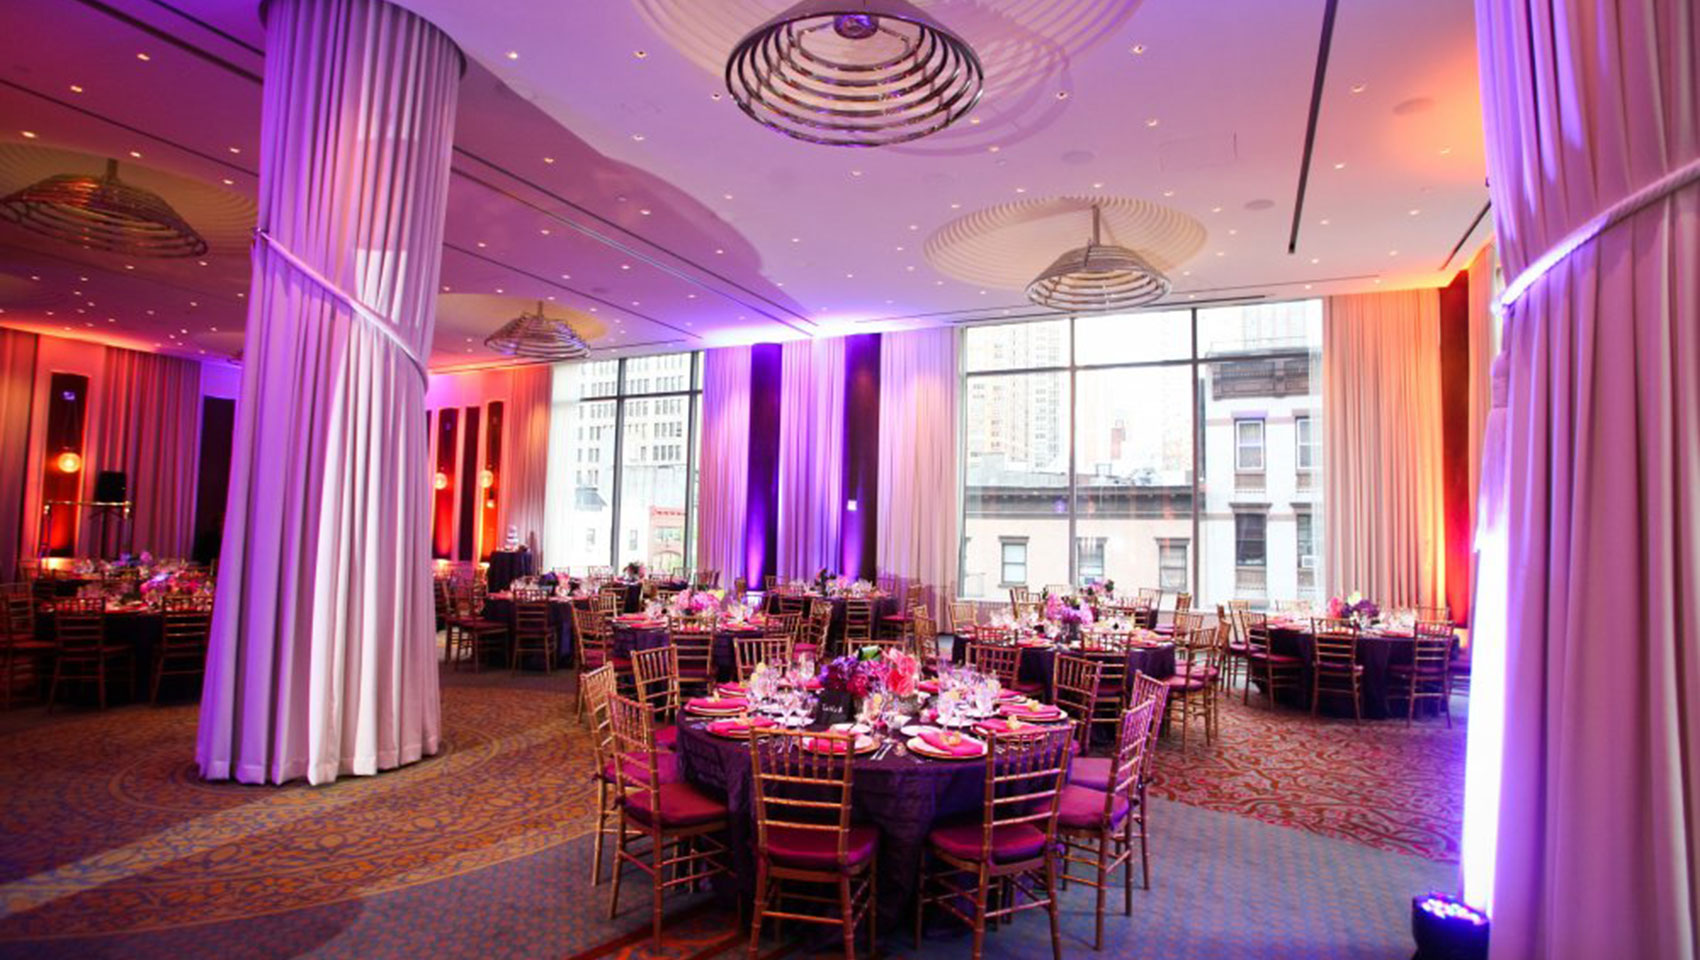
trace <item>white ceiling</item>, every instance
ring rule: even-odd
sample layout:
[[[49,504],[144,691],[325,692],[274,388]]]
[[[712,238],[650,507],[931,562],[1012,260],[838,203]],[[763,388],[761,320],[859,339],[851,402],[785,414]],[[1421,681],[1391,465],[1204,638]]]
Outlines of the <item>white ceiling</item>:
[[[1487,202],[1470,0],[1354,0],[1339,9],[1296,253],[1288,253],[1324,0],[1080,0],[941,0],[921,4],[982,52],[988,92],[966,124],[907,146],[859,151],[794,142],[748,120],[726,96],[717,68],[732,40],[786,4],[764,0],[403,1],[448,31],[478,63],[463,83],[434,368],[492,361],[481,338],[534,300],[582,311],[601,325],[592,346],[622,354],[1032,314],[1018,279],[1055,258],[1054,239],[989,238],[986,269],[939,271],[924,252],[1009,204],[1041,208],[1050,197],[1100,197],[1171,222],[1197,221],[1205,238],[1173,266],[1171,304],[1253,296],[1277,298],[1444,283],[1485,237],[1484,221],[1444,271],[1442,266]],[[81,0],[0,3],[0,192],[19,187],[5,159],[43,147],[126,160],[243,200],[254,196],[263,38],[252,0],[105,0],[118,15]],[[127,263],[52,245],[0,224],[0,323],[195,355],[238,354],[248,273],[246,244],[218,243],[204,265]]]

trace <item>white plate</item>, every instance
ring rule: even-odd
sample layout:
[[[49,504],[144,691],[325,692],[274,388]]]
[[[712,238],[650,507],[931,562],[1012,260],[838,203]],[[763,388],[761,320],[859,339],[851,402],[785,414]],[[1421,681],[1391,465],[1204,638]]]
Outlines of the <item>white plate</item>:
[[[985,742],[976,740],[980,746],[979,752],[972,755],[958,755],[944,751],[937,751],[919,736],[913,736],[907,742],[907,746],[910,751],[918,755],[934,759],[947,760],[970,760],[982,758],[986,755],[987,750]]]

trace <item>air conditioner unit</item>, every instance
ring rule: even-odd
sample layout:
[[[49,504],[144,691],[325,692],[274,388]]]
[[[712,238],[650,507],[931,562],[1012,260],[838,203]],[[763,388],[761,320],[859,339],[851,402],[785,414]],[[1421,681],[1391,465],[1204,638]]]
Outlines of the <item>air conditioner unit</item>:
[[[1299,563],[1300,569],[1307,570],[1314,570],[1316,567],[1316,558],[1313,556],[1300,556]]]

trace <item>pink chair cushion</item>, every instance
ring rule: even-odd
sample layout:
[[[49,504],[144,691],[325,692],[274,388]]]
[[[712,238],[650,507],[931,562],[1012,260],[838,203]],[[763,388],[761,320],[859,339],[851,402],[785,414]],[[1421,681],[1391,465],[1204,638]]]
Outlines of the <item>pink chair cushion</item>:
[[[1060,827],[1072,829],[1095,829],[1102,823],[1106,793],[1102,790],[1071,784],[1065,787],[1060,797],[1058,823]],[[1127,816],[1131,806],[1126,797],[1119,796],[1114,799],[1111,815],[1111,826],[1118,826]]]
[[[1167,678],[1164,682],[1170,687],[1171,691],[1191,691],[1202,690],[1207,686],[1208,682],[1203,676],[1190,677],[1178,674]]]
[[[1031,859],[1040,855],[1046,842],[1045,833],[1030,824],[1017,824],[997,827],[992,838],[992,862],[1005,863]],[[929,843],[941,852],[962,860],[976,861],[980,859],[984,828],[981,823],[972,822],[935,828],[928,835]]]
[[[1014,690],[1028,696],[1041,696],[1047,694],[1048,690],[1042,682],[1030,681],[1017,681],[1013,687]]]
[[[1096,790],[1107,790],[1112,773],[1112,757],[1076,757],[1071,764],[1069,779],[1069,783]]]
[[[798,655],[814,655],[818,653],[819,645],[812,643],[798,643],[794,645],[794,652]]]
[[[839,868],[837,856],[837,833],[833,831],[807,830],[794,827],[775,826],[768,829],[766,854],[773,863],[783,866],[811,870],[835,870]],[[878,842],[878,829],[868,825],[851,825],[846,845],[847,865],[860,864],[872,858]]]
[[[1249,659],[1266,662],[1277,665],[1299,665],[1303,662],[1298,657],[1284,654],[1272,653],[1258,653],[1254,652],[1248,655]]]
[[[729,815],[727,807],[687,782],[664,783],[657,790],[627,791],[627,810],[633,820],[646,825],[652,825],[650,803],[656,801],[660,811],[660,827],[665,828],[680,828],[696,826],[726,819]]]
[[[656,771],[661,783],[679,782],[681,778],[679,773],[678,758],[675,753],[657,751],[656,760]],[[640,760],[628,758],[624,763],[629,782],[634,780],[641,782],[647,779],[648,765]],[[615,779],[615,761],[611,760],[604,765],[600,775],[610,783]]]

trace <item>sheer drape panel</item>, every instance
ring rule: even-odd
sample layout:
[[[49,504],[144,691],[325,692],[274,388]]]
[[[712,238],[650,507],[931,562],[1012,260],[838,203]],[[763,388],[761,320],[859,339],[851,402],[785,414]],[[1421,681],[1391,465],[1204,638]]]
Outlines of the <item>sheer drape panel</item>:
[[[1700,701],[1700,269],[1700,187],[1667,194],[1576,248],[1507,308],[1510,396],[1506,412],[1508,596],[1504,740],[1491,949],[1494,958],[1695,957],[1700,947]],[[1700,15],[1687,0],[1477,0],[1477,18],[1493,209],[1506,276],[1515,277],[1581,224],[1700,156]]]
[[[954,329],[942,328],[883,335],[881,343],[878,507],[876,553],[881,571],[907,583],[920,582],[936,617],[957,591],[960,513],[957,462],[958,338]]]
[[[721,570],[722,585],[728,587],[745,567],[744,545],[750,428],[751,350],[747,346],[707,350],[703,356],[702,428],[696,561],[699,569]]]
[[[106,545],[136,552],[149,551],[160,557],[189,557],[192,546],[196,484],[198,477],[201,406],[199,362],[109,347],[104,352],[101,401],[94,414],[91,433],[97,445],[88,459],[89,477],[104,471],[122,471],[127,475],[128,496],[134,503],[127,535]],[[99,555],[99,524],[83,523],[81,533],[83,555]]]
[[[37,347],[37,335],[8,329],[0,329],[0,462],[9,466],[0,472],[0,582],[12,582],[17,577],[17,559],[25,554],[23,504],[27,481],[23,466],[28,459]]]
[[[784,577],[813,578],[822,568],[835,572],[839,561],[845,389],[844,342],[842,338],[787,342],[782,348],[779,484],[778,573]]]
[[[1440,376],[1438,292],[1430,289],[1327,298],[1324,320],[1323,407],[1327,412],[1324,436],[1327,576],[1330,594],[1359,591],[1383,605],[1437,604],[1444,596],[1444,508],[1441,471]]]
[[[273,0],[268,5],[258,224],[271,241],[256,243],[244,366],[217,597],[200,722],[198,757],[203,776],[255,782],[328,781],[343,773],[368,774],[415,760],[439,748],[439,705],[430,575],[424,376],[412,358],[426,355],[431,341],[461,56],[447,37],[413,14],[376,0]],[[389,328],[354,311],[347,298],[366,304]],[[336,286],[328,291],[290,256]]]
[[[547,570],[547,557],[542,555],[547,487],[552,391],[552,367],[544,364],[517,368],[512,373],[510,396],[508,453],[505,459],[505,480],[506,494],[501,536],[505,542],[507,525],[517,527],[519,538],[537,557],[536,570]]]
[[[1491,370],[1498,351],[1494,329],[1495,323],[1493,312],[1495,252],[1490,243],[1482,249],[1468,266],[1469,312],[1468,322],[1469,344],[1469,480],[1470,502],[1473,507],[1479,500],[1480,481],[1486,424],[1492,404]]]

